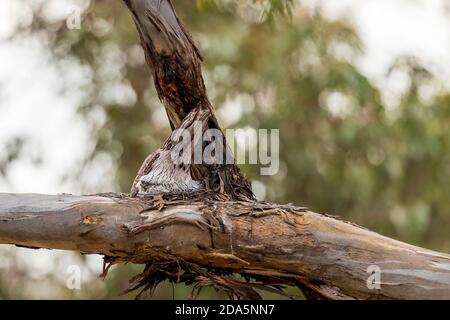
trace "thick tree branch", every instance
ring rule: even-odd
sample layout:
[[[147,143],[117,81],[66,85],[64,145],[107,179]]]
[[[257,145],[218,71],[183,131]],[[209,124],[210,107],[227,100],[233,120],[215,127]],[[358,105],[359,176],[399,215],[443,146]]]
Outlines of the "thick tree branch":
[[[111,261],[119,262],[126,261],[139,263],[176,261],[206,269],[213,268],[216,275],[232,271],[243,275],[252,276],[264,283],[296,284],[329,299],[355,298],[364,299],[450,299],[450,256],[396,241],[352,224],[308,211],[301,208],[262,203],[207,201],[200,197],[194,200],[165,200],[160,196],[138,199],[119,195],[83,196],[60,195],[56,196],[34,195],[0,194],[0,243],[31,247],[70,250],[107,255]],[[367,285],[367,268],[372,265],[378,266],[381,271],[380,289],[370,290]]]
[[[450,256],[413,246],[384,237],[355,225],[294,207],[255,202],[250,186],[235,164],[212,163],[174,165],[170,155],[181,135],[175,130],[161,148],[149,156],[136,177],[131,196],[113,194],[92,196],[0,194],[0,243],[35,248],[61,249],[105,255],[108,266],[122,262],[145,263],[146,267],[143,273],[135,279],[132,288],[152,289],[161,281],[167,279],[174,282],[195,283],[197,289],[208,284],[222,288],[232,297],[260,298],[255,288],[279,292],[281,285],[298,285],[307,297],[331,299],[450,299]],[[178,18],[170,0],[124,0],[133,15],[148,62],[153,70],[156,89],[166,109],[172,129],[194,130],[194,122],[203,124],[202,133],[209,129],[220,129],[207,96],[201,72],[201,57],[190,36]],[[380,288],[370,289],[368,270],[381,271]],[[245,280],[231,276],[239,273]],[[224,136],[221,144],[227,146]]]

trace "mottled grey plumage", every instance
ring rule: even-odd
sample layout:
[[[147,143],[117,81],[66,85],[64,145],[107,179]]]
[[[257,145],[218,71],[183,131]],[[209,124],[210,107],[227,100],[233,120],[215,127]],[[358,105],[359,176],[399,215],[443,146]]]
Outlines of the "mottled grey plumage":
[[[194,137],[195,124],[201,123],[204,130],[206,127],[206,123],[209,117],[209,112],[205,110],[203,111],[193,111],[184,119],[179,130],[174,131],[161,148],[156,151],[147,157],[140,169],[133,184],[132,191],[133,196],[140,195],[162,193],[187,193],[199,191],[205,188],[204,180],[202,174],[198,171],[200,168],[192,163],[195,148],[193,140],[180,140],[184,130],[188,132],[190,137]],[[188,147],[191,152],[186,158],[182,158],[177,154],[176,150],[188,150]]]
[[[157,155],[156,159],[149,159],[152,163],[151,170],[146,174],[141,176],[138,180],[135,187],[135,193],[143,195],[165,193],[189,193],[202,190],[203,186],[201,182],[193,180],[190,173],[190,169],[188,165],[180,166],[175,165],[171,158],[171,151],[164,150],[159,150],[150,156],[151,158]]]
[[[172,130],[182,127],[189,128],[189,124],[185,122],[192,114],[192,119],[200,117],[205,129],[221,129],[213,113],[211,104],[207,96],[201,69],[202,58],[190,35],[178,18],[172,4],[171,0],[123,0],[132,13],[141,41],[145,54],[147,62],[153,69],[155,87],[167,113]],[[194,191],[201,188],[227,195],[234,199],[254,199],[250,184],[240,173],[238,167],[234,164],[216,163],[212,164],[187,164],[183,166],[177,166],[165,152],[173,149],[166,142],[165,146],[148,157],[142,166],[134,182],[132,191],[132,195],[160,192],[185,192]],[[221,143],[226,146],[225,135]],[[226,154],[221,159],[227,159]]]

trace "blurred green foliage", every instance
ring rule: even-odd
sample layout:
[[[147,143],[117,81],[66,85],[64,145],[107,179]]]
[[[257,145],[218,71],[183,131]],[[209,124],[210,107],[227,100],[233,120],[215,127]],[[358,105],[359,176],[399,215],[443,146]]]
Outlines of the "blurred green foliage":
[[[280,128],[281,169],[279,175],[262,177],[257,166],[242,166],[245,175],[264,184],[267,191],[267,200],[308,206],[314,211],[338,215],[391,237],[437,250],[450,251],[450,187],[450,94],[428,70],[412,57],[399,57],[386,75],[386,80],[399,73],[407,77],[407,87],[394,99],[390,99],[365,77],[354,64],[362,52],[361,43],[353,27],[345,21],[329,21],[319,13],[283,0],[260,1],[200,0],[194,1],[174,0],[177,11],[191,31],[204,57],[204,73],[210,97],[225,127]],[[157,148],[169,133],[169,127],[138,44],[138,37],[130,16],[120,1],[93,0],[85,13],[81,30],[68,30],[63,23],[49,24],[38,10],[31,28],[21,32],[47,32],[56,58],[74,57],[91,71],[92,80],[88,87],[89,97],[78,110],[92,123],[100,112],[107,119],[99,126],[92,126],[92,135],[97,144],[89,161],[104,153],[109,154],[117,165],[116,179],[121,191],[127,192],[139,167],[146,155]],[[123,283],[132,273],[129,268],[122,267],[113,271],[107,281],[106,298],[115,297]],[[172,298],[172,287],[168,285],[157,292],[156,297]],[[231,119],[221,115],[229,113],[229,105],[239,105],[238,116]],[[175,297],[188,297],[190,288],[177,286]],[[86,290],[84,297],[94,297],[99,292]],[[210,290],[201,297],[216,296]]]

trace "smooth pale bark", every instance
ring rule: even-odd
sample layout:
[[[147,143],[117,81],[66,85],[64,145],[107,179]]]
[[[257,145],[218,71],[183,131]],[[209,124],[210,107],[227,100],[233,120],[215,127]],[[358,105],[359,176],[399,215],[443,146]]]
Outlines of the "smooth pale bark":
[[[136,263],[143,263],[156,258],[166,259],[172,257],[197,264],[201,266],[233,271],[242,274],[273,277],[295,281],[327,298],[334,299],[450,299],[450,255],[409,245],[380,235],[350,223],[294,207],[252,202],[175,201],[165,203],[162,199],[155,209],[155,197],[151,200],[114,195],[92,196],[13,194],[0,194],[0,243],[36,248],[60,249],[101,254]],[[366,284],[369,277],[368,267],[374,265],[381,269],[381,280],[380,289],[370,290]]]
[[[132,192],[133,196],[144,193],[146,197],[129,197],[125,195],[106,194],[93,196],[0,194],[0,243],[35,248],[59,249],[106,255],[110,262],[146,263],[147,267],[142,278],[144,285],[156,283],[155,276],[165,279],[165,262],[172,273],[173,262],[185,266],[194,266],[207,281],[235,287],[250,296],[256,296],[244,288],[245,284],[224,278],[230,271],[257,279],[269,288],[279,283],[298,285],[308,297],[335,299],[450,299],[450,256],[406,244],[380,235],[350,223],[294,207],[255,202],[248,180],[243,177],[235,164],[194,165],[170,168],[171,163],[161,161],[163,153],[174,149],[169,138],[162,147],[147,158],[138,174]],[[148,63],[152,68],[157,92],[166,109],[172,129],[181,128],[192,129],[190,120],[202,118],[206,129],[220,129],[207,96],[201,72],[201,57],[190,35],[177,16],[170,0],[124,0],[135,21]],[[183,175],[189,173],[194,181],[204,185],[203,194],[186,200],[177,200],[169,195],[150,196],[140,183],[144,176],[157,176],[147,183],[168,190],[186,182]],[[381,270],[380,289],[370,289],[367,283],[371,276],[367,270]],[[161,183],[158,172],[171,173]],[[202,281],[200,276],[193,281]]]

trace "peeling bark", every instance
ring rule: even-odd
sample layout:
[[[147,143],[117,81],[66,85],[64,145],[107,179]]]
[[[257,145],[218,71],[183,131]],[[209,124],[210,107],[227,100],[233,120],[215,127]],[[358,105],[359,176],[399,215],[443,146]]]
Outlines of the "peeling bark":
[[[56,196],[0,194],[0,243],[36,248],[64,249],[105,255],[110,263],[130,262],[147,264],[146,271],[135,282],[136,287],[145,286],[154,281],[166,279],[203,285],[214,285],[231,290],[235,296],[252,297],[252,288],[278,291],[282,285],[297,285],[309,296],[331,299],[450,299],[450,255],[421,248],[388,238],[350,223],[308,211],[303,208],[265,203],[209,200],[209,196],[201,195],[185,200],[180,197],[166,198],[162,195],[143,198],[131,198],[125,195],[81,196],[60,195]],[[369,290],[367,267],[375,265],[381,269],[380,289]],[[232,272],[257,280],[250,282],[231,276]]]
[[[152,290],[163,280],[195,284],[195,294],[205,286],[213,286],[225,291],[231,298],[260,299],[257,289],[280,293],[285,285],[297,285],[307,298],[322,299],[450,299],[450,256],[410,245],[384,237],[354,224],[311,212],[303,208],[256,202],[248,182],[240,173],[236,164],[190,164],[175,166],[170,156],[178,141],[179,133],[174,129],[194,130],[193,122],[197,120],[203,124],[202,132],[208,129],[220,129],[207,96],[201,72],[201,57],[191,37],[177,16],[170,0],[124,0],[133,15],[148,62],[153,71],[156,89],[166,109],[173,132],[162,147],[148,157],[136,177],[131,195],[106,194],[93,196],[0,194],[0,243],[32,248],[62,249],[105,255],[105,275],[111,265],[123,262],[146,264],[145,270],[133,280],[130,290]],[[373,265],[381,271],[380,288],[371,290],[367,283],[371,276],[367,271]],[[229,151],[223,134],[224,153]]]

